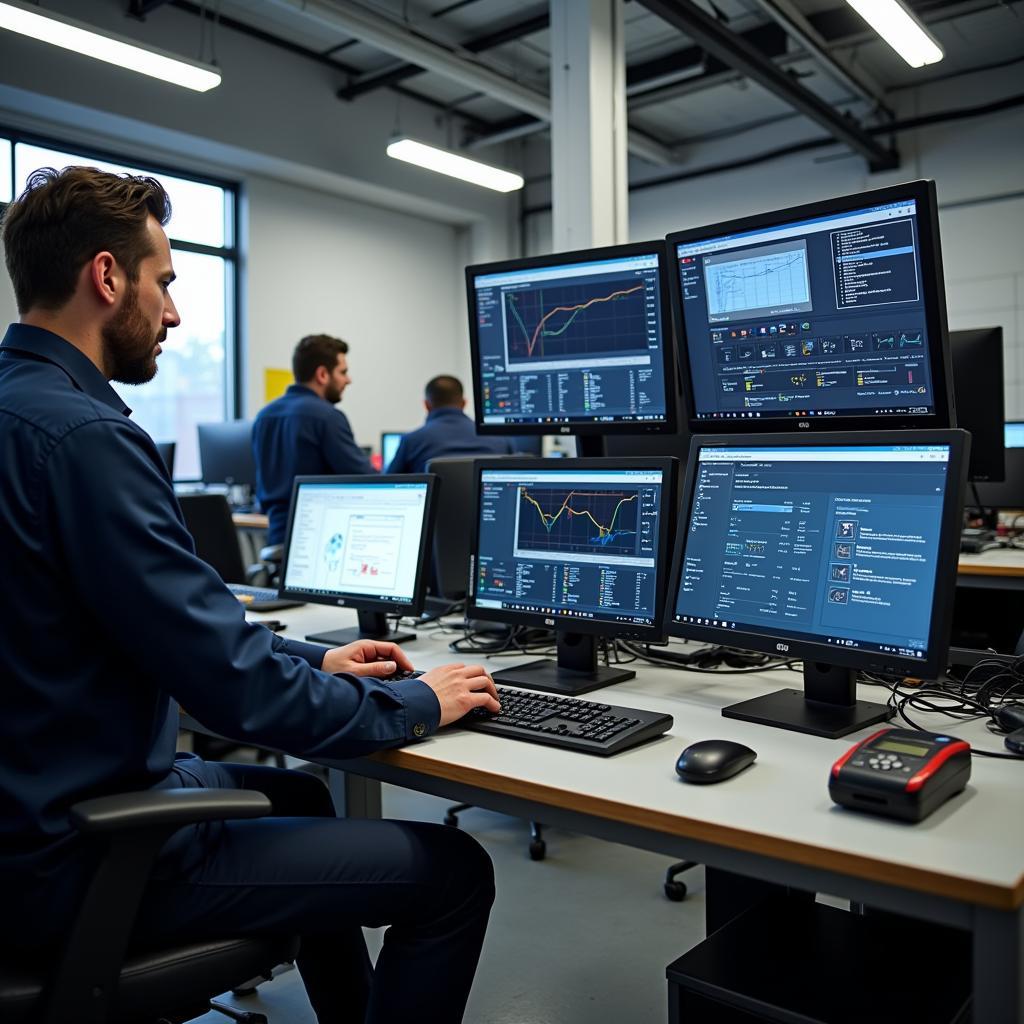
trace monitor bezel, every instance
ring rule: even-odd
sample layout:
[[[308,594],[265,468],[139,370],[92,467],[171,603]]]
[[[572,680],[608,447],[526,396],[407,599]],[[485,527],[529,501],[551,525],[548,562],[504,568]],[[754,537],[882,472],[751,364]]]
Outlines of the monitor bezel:
[[[935,185],[933,180],[922,179],[883,188],[673,232],[665,238],[671,269],[669,284],[674,332],[678,346],[677,359],[681,368],[683,398],[691,433],[749,433],[755,425],[758,432],[771,433],[943,429],[955,425],[952,389],[952,375]],[[916,201],[924,317],[930,330],[929,361],[933,384],[935,409],[932,415],[904,415],[801,417],[790,416],[728,419],[699,419],[695,402],[678,267],[677,245],[704,239],[775,226],[784,222],[805,220],[911,199]]]
[[[481,459],[476,461],[472,529],[467,599],[467,617],[476,619],[555,630],[561,632],[590,634],[650,642],[664,639],[663,626],[665,615],[666,585],[670,564],[668,560],[675,493],[675,475],[678,470],[679,460],[669,457],[629,458],[575,458],[558,460],[554,466],[550,459],[516,459],[513,465],[508,459]],[[650,627],[525,611],[480,607],[476,601],[477,567],[480,526],[482,474],[488,470],[513,470],[520,472],[548,471],[552,472],[662,470],[662,498],[655,577],[655,604]]]
[[[476,432],[482,435],[550,435],[573,436],[613,434],[649,434],[674,433],[679,415],[673,378],[676,362],[677,344],[671,307],[669,261],[664,238],[647,241],[471,265],[465,267],[465,275]],[[474,281],[476,277],[492,274],[643,255],[657,255],[661,298],[662,366],[665,395],[665,419],[661,421],[577,421],[561,424],[529,423],[489,424],[483,422],[482,380]]]
[[[956,428],[936,430],[859,432],[844,431],[818,434],[811,438],[801,435],[745,434],[694,435],[691,441],[679,514],[679,521],[666,602],[665,632],[670,636],[760,652],[795,660],[804,660],[889,675],[903,674],[923,678],[937,678],[946,671],[960,541],[963,503],[971,435]],[[926,659],[918,659],[833,645],[813,640],[771,636],[758,633],[674,621],[695,484],[698,453],[702,447],[732,447],[775,448],[779,447],[927,445],[948,444],[950,448],[949,474],[940,521],[939,544],[936,560],[935,588]]]
[[[279,594],[283,598],[356,610],[417,615],[424,607],[427,577],[429,542],[432,535],[435,510],[435,494],[440,482],[434,474],[373,474],[351,475],[315,475],[297,476],[294,481],[289,511]],[[362,595],[332,597],[285,586],[290,558],[292,535],[299,488],[306,483],[314,484],[335,485],[353,484],[361,487],[390,486],[397,484],[427,484],[413,596],[410,602],[392,601],[368,598]]]

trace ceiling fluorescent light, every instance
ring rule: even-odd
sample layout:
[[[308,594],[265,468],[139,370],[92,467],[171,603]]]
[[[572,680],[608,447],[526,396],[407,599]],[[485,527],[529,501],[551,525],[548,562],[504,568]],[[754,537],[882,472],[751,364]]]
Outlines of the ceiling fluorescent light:
[[[0,2],[0,28],[23,35],[112,64],[194,90],[204,92],[220,84],[220,72],[208,65],[187,60],[147,46],[143,46],[127,38],[95,30],[86,24],[60,15],[42,11],[34,5],[18,2]]]
[[[848,0],[848,2],[909,65],[915,68],[941,61],[944,55],[942,48],[918,19],[897,0]]]
[[[404,137],[392,141],[387,148],[387,156],[504,193],[524,188],[524,180],[520,175],[444,150]]]

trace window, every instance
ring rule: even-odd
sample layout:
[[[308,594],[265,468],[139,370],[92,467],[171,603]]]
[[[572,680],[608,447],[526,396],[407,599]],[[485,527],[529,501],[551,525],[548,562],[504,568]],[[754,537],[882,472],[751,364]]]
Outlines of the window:
[[[227,419],[234,411],[236,356],[235,312],[237,269],[235,242],[236,193],[231,187],[143,168],[113,160],[53,148],[34,141],[0,138],[0,203],[23,190],[29,175],[37,168],[83,164],[118,173],[147,174],[159,180],[170,196],[173,216],[166,226],[177,276],[171,290],[182,324],[168,334],[154,380],[138,387],[113,385],[133,411],[133,419],[146,429],[156,441],[176,441],[175,477],[190,480],[200,477],[196,424]]]

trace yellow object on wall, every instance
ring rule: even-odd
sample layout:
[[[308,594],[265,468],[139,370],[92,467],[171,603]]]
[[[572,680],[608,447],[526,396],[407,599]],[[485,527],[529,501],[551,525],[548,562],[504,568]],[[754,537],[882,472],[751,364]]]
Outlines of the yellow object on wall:
[[[281,396],[293,381],[293,376],[290,370],[273,368],[264,368],[264,404],[268,403]]]

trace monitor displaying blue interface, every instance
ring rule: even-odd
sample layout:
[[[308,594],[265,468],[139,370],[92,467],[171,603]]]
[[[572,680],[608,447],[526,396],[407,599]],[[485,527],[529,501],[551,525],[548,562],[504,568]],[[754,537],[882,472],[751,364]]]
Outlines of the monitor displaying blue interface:
[[[381,436],[381,466],[382,472],[387,472],[390,465],[394,458],[404,434],[399,432],[383,432]]]
[[[919,660],[927,659],[933,622],[941,527],[950,480],[951,444],[869,444],[864,445],[763,447],[703,446],[698,451],[690,497],[672,631],[685,633],[690,625],[721,631],[721,642],[744,646],[743,635],[763,638],[757,649],[776,649],[776,641],[805,640],[846,652]]]
[[[518,427],[542,426],[555,433],[564,425],[632,424],[644,430],[671,418],[666,398],[666,380],[672,354],[665,344],[670,332],[667,324],[663,243],[604,250],[466,268],[478,429],[482,432],[515,432]]]
[[[657,469],[564,469],[538,470],[483,468],[480,476],[479,517],[475,566],[475,607],[508,613],[530,613],[550,618],[559,629],[574,629],[574,624],[609,623],[643,627],[655,626],[658,614],[657,587],[662,527],[663,470]]]
[[[1024,448],[1024,422],[1007,422],[1004,427],[1005,443],[1005,448]]]
[[[412,604],[417,594],[424,542],[423,533],[428,504],[428,483],[422,479],[404,484],[399,476],[389,481],[334,482],[299,478],[293,500],[282,591],[308,595],[313,599],[344,599],[355,608],[362,602],[397,604]]]
[[[850,208],[849,200],[819,205],[832,211],[805,218],[797,210],[757,219],[759,226],[741,231],[741,222],[668,236],[676,268],[692,404],[690,421],[713,421],[760,420],[831,419],[830,429],[844,429],[842,418],[909,418],[939,426],[947,425],[947,400],[942,362],[943,333],[935,300],[937,238],[921,243],[934,215],[924,200],[911,197],[907,198]]]

